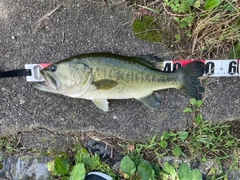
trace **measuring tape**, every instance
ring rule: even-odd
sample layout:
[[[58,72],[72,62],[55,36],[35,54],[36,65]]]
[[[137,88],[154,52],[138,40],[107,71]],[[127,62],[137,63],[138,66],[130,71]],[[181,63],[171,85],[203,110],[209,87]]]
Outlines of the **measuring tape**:
[[[206,75],[210,77],[228,77],[239,76],[239,73],[240,59],[233,59],[229,60],[199,60],[204,63],[205,63],[206,66],[204,75]],[[190,63],[194,61],[192,60],[174,60],[172,61],[164,61],[164,67],[162,70],[165,72],[171,72],[177,70],[177,69]]]
[[[199,60],[204,63],[205,63],[206,66],[204,76],[215,77],[232,77],[239,76],[240,64],[240,59],[232,59],[230,60]],[[40,70],[50,65],[52,63],[45,63],[43,64],[25,64],[25,69],[21,69],[15,70],[10,71],[0,72],[0,78],[7,77],[22,76],[26,76],[26,77],[27,82],[35,82],[46,81],[40,73]],[[164,61],[163,63],[164,65],[162,71],[167,72],[172,72],[183,66],[184,66],[194,61],[195,60],[174,60],[172,61]]]

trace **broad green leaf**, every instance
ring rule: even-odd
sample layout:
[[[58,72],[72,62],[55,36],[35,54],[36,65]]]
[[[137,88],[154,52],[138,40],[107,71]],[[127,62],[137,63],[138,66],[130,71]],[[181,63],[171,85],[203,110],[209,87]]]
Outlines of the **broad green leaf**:
[[[59,157],[56,157],[54,161],[54,168],[52,170],[52,174],[56,176],[62,176],[68,174],[69,166],[69,164],[67,160],[63,158]]]
[[[182,20],[180,24],[180,28],[186,28],[187,26],[187,22]]]
[[[169,179],[169,174],[165,172],[162,172],[161,174],[161,178],[158,179],[163,180],[169,180],[170,178]],[[172,180],[172,178],[170,179]]]
[[[70,180],[70,177],[66,176],[62,177],[61,176],[61,180]]]
[[[185,13],[191,10],[191,7],[194,5],[194,1],[192,0],[182,0],[184,1],[180,1],[182,2],[177,4],[176,2],[176,5],[179,5],[178,10],[178,12],[181,12]]]
[[[160,177],[161,169],[160,171],[160,166],[157,164],[152,164],[153,169],[155,173],[154,173],[157,178],[159,179]]]
[[[129,156],[125,156],[121,161],[120,167],[122,171],[123,172],[129,175],[130,176],[136,171],[136,167],[133,161]]]
[[[188,26],[190,27],[191,26],[194,19],[194,16],[192,15],[190,15],[186,17],[185,16],[183,20],[186,21]]]
[[[177,144],[172,151],[175,156],[179,156],[183,154],[182,150],[181,149]]]
[[[178,138],[182,140],[183,141],[185,141],[188,137],[188,132],[184,131],[183,131],[179,133]]]
[[[201,2],[202,1],[198,0],[194,3],[194,7],[197,8],[199,8],[201,6]]]
[[[143,156],[142,155],[138,156],[137,157],[132,154],[128,154],[128,158],[129,156],[130,158],[134,163],[136,168],[138,166],[143,158]]]
[[[153,180],[154,178],[154,171],[150,163],[149,164],[147,163],[140,163],[137,168],[137,171],[140,176],[141,179],[144,180]]]
[[[220,5],[221,1],[222,0],[206,0],[205,5],[204,3],[204,8],[207,10],[212,9]]]
[[[165,162],[163,167],[163,171],[169,174],[172,178],[172,179],[176,179],[175,178],[177,174],[175,168],[167,162]]]
[[[171,139],[171,142],[173,142],[179,139],[175,136]]]
[[[152,167],[152,164],[148,161],[144,159],[141,159],[139,164],[145,164]]]
[[[190,100],[190,104],[194,106],[196,105],[197,100],[195,98],[191,98]]]
[[[79,163],[74,166],[73,167],[73,168],[70,174],[70,180],[84,180],[84,179],[86,175],[86,171],[83,163]]]
[[[193,111],[193,109],[191,108],[186,108],[182,111],[185,113],[189,112],[192,113]]]
[[[167,141],[163,140],[159,142],[159,146],[163,148],[163,149],[167,149],[166,148],[168,144]]]
[[[186,28],[187,26],[190,27],[194,19],[194,16],[190,15],[188,16],[187,16],[182,19],[181,20],[180,27],[182,28]]]
[[[100,163],[100,159],[98,155],[94,155],[96,156],[92,156],[84,159],[83,162],[87,169],[92,170],[96,169],[96,168]]]
[[[194,119],[196,123],[200,126],[203,122],[202,120],[203,118],[201,114],[199,114],[194,118],[196,119]]]
[[[180,21],[179,17],[173,17],[174,20],[178,22],[180,22]]]
[[[201,160],[203,161],[201,162],[207,162],[207,158],[205,157],[204,156]]]
[[[54,161],[50,161],[49,163],[48,161],[47,168],[50,173],[51,172],[54,170]]]
[[[191,171],[192,175],[192,180],[202,180],[202,176],[201,172],[197,169],[195,169]]]
[[[179,168],[178,173],[178,175],[180,180],[190,180],[191,179],[192,180],[192,175],[191,170],[188,164],[186,163],[182,163]]]
[[[90,157],[90,155],[88,151],[84,148],[82,148],[76,153],[75,157],[76,165],[78,163],[82,163],[85,159]]]
[[[201,100],[197,100],[196,105],[197,108],[200,108],[202,105],[202,101]]]
[[[171,137],[171,133],[167,131],[164,131],[161,137],[161,140],[167,140]]]

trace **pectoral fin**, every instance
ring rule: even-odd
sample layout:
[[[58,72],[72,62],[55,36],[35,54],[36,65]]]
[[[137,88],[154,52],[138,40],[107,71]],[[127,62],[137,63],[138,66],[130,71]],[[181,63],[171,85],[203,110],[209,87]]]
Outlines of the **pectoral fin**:
[[[160,107],[161,103],[160,102],[160,98],[158,93],[155,92],[145,97],[138,99],[140,101],[146,106],[152,109],[156,109]]]
[[[99,108],[104,111],[108,111],[109,107],[108,104],[109,104],[107,100],[108,99],[95,99],[93,100],[92,100],[95,105]]]
[[[103,90],[107,90],[112,88],[118,84],[117,81],[115,81],[107,79],[101,79],[103,80],[95,81],[93,83],[96,87],[98,89]]]

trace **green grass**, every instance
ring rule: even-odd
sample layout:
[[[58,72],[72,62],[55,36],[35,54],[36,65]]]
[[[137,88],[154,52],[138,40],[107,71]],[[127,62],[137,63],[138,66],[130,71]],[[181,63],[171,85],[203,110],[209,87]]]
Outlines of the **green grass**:
[[[83,147],[78,145],[73,148],[73,157],[70,157],[68,154],[64,153],[62,155],[56,156],[54,160],[49,162],[48,165],[48,169],[55,180],[57,177],[58,179],[71,180],[83,180],[88,172],[95,171],[100,171],[105,173],[111,176],[116,178],[117,176],[114,172],[108,165],[103,162],[100,161],[100,157],[97,155],[90,155],[88,151]]]
[[[209,180],[222,179],[227,179],[228,173],[232,170],[239,169],[240,156],[239,141],[231,133],[231,127],[229,123],[222,124],[222,123],[214,125],[210,122],[205,120],[201,113],[202,101],[190,99],[188,107],[184,109],[183,113],[189,113],[193,118],[187,130],[181,131],[165,131],[161,134],[157,134],[148,141],[144,143],[140,143],[120,141],[113,140],[119,146],[124,157],[121,162],[119,171],[115,171],[105,163],[101,161],[99,155],[90,155],[88,151],[80,144],[76,145],[67,152],[58,152],[51,150],[45,152],[36,150],[27,150],[38,155],[43,155],[53,157],[53,160],[48,163],[48,168],[51,173],[53,179],[61,179],[65,180],[74,179],[83,179],[88,172],[93,171],[99,171],[104,172],[117,179],[129,179],[133,180],[142,179],[155,179],[188,180],[189,178],[198,180],[202,179],[202,175],[196,167],[193,169],[191,165],[196,161],[201,163],[212,162],[216,164],[210,168],[207,177]],[[9,156],[21,153],[19,148],[20,142],[15,136],[9,136],[0,139],[1,150],[4,154]],[[168,161],[164,160],[167,157],[173,160]]]
[[[143,20],[138,20],[134,21],[133,26],[133,28],[135,36],[141,39],[150,41],[151,42],[162,42],[162,33],[158,30],[159,28],[159,24],[156,23],[154,17],[150,16],[146,16],[141,19]]]
[[[191,162],[198,160],[202,162],[206,162],[210,160],[215,162],[219,164],[220,169],[217,170],[223,173],[217,173],[214,166],[208,175],[209,179],[223,178],[227,178],[228,173],[222,168],[221,170],[221,165],[227,166],[229,170],[233,169],[238,168],[239,158],[239,144],[238,139],[232,136],[230,132],[230,125],[226,124],[220,124],[213,126],[211,122],[205,121],[199,111],[202,105],[202,101],[198,101],[194,99],[190,99],[190,103],[193,107],[189,107],[184,110],[185,113],[194,113],[194,119],[191,127],[186,131],[177,132],[169,131],[165,131],[160,137],[156,135],[147,143],[141,144],[138,143],[134,144],[134,149],[130,152],[128,152],[128,156],[140,157],[143,159],[148,159],[152,163],[154,162],[158,164],[162,170],[159,175],[155,175],[155,178],[160,176],[160,179],[188,179],[183,177],[180,170],[183,163],[181,164],[164,164],[160,165],[158,160],[167,156],[177,157],[181,159],[185,159]],[[186,177],[196,177],[196,179],[201,179],[199,173],[199,169],[188,171]],[[138,174],[134,174],[131,176],[135,176]],[[187,166],[186,164],[183,166]]]
[[[194,117],[191,124],[187,130],[178,132],[170,131],[165,131],[160,135],[156,135],[150,140],[145,143],[123,142],[120,144],[122,148],[122,154],[125,155],[121,162],[119,171],[115,172],[109,166],[99,160],[101,159],[96,155],[90,155],[87,150],[79,146],[73,149],[74,160],[70,160],[68,156],[57,156],[54,161],[49,163],[49,169],[55,177],[69,179],[79,176],[80,173],[82,178],[84,178],[88,171],[97,170],[111,175],[116,179],[167,179],[188,180],[189,178],[198,180],[203,179],[199,169],[192,169],[191,164],[196,161],[204,162],[213,161],[219,167],[213,166],[207,175],[208,179],[226,179],[230,170],[239,169],[239,140],[230,134],[230,125],[226,124],[222,124],[212,125],[212,123],[204,120],[200,112],[202,104],[202,101],[191,99],[190,101],[191,107],[186,108],[183,113],[191,113]],[[161,162],[166,157],[170,157],[182,160],[177,163],[172,163],[167,161]]]
[[[187,55],[200,59],[218,57],[220,53],[224,54],[228,53],[231,58],[239,58],[240,56],[239,48],[240,38],[240,9],[239,2],[236,0],[231,1],[211,0],[206,0],[202,1],[198,0],[164,0],[162,2],[155,0],[157,1],[146,1],[146,4],[141,4],[141,2],[135,1],[134,6],[138,7],[136,20],[138,24],[133,23],[133,29],[138,38],[139,30],[141,34],[145,34],[145,38],[139,37],[142,39],[153,41],[152,39],[156,39],[156,42],[162,42],[166,44],[170,47],[178,47],[178,52],[183,52]],[[147,18],[154,17],[154,32],[159,32],[152,35],[148,33],[152,26],[148,26],[144,29],[138,27],[145,27],[147,25],[145,21],[139,19],[144,19],[145,15]],[[140,25],[139,21],[142,22],[142,26]],[[158,40],[160,37],[161,41]]]
[[[6,154],[7,155],[11,155],[11,154],[20,152],[19,147],[18,149],[19,142],[16,136],[12,135],[11,136],[1,137],[0,140],[0,150]]]

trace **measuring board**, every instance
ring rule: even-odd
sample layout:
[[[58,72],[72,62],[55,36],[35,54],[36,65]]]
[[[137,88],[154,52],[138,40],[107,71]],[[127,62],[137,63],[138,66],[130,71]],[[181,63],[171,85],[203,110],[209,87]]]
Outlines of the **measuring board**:
[[[240,63],[240,59],[233,59],[229,60],[198,60],[202,62],[206,65],[204,76],[215,77],[230,77],[239,76]],[[50,63],[47,63],[43,64],[26,64],[25,67],[26,69],[30,69],[32,73],[31,74],[30,76],[26,76],[27,82],[34,82],[45,81],[45,80],[40,73],[40,70],[52,64]],[[162,71],[167,72],[171,72],[176,70],[181,67],[186,65],[196,60],[174,60],[172,61],[163,61],[164,65]]]

